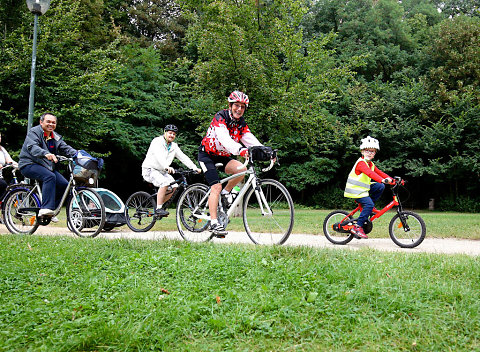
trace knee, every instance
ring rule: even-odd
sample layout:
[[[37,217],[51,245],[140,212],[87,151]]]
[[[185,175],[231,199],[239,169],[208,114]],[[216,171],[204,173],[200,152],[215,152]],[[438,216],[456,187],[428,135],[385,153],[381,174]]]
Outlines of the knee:
[[[367,198],[369,199],[367,200],[363,203],[363,208],[367,210],[372,210],[374,207],[374,203],[372,199],[371,198]]]
[[[237,174],[235,173],[240,173],[246,171],[246,167],[241,167],[240,169],[236,168],[234,170],[236,171],[233,173]],[[242,177],[245,175],[240,176]]]
[[[220,193],[222,189],[222,185],[219,183],[217,183],[211,186],[211,194],[220,194]]]

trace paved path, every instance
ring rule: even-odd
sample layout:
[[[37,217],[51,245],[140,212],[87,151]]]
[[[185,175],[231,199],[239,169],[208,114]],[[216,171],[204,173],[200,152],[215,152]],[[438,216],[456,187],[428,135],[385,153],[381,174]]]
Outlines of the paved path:
[[[410,253],[423,253],[464,254],[474,256],[480,256],[480,241],[475,240],[441,239],[427,238],[417,247],[413,249],[404,249],[397,246],[389,239],[380,239],[354,240],[348,244],[343,246],[335,245],[331,244],[324,236],[304,234],[292,234],[284,245],[291,246],[302,246],[357,250],[363,248],[370,248],[384,251]],[[116,238],[131,239],[160,240],[165,238],[181,240],[181,237],[177,231],[165,232],[151,231],[144,233],[138,233],[127,231],[122,226],[122,229],[116,229],[110,232],[101,233],[98,237],[112,239]],[[253,244],[245,232],[230,232],[225,239],[217,239],[211,240],[215,243],[240,243]],[[68,229],[48,226],[44,227],[40,226],[35,235],[68,235],[75,236]],[[0,225],[0,234],[8,233],[7,229],[2,225]]]

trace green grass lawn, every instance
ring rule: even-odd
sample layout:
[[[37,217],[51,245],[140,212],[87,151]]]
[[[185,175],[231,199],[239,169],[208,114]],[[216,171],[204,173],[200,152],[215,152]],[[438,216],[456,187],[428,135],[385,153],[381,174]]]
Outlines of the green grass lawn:
[[[385,253],[367,249],[358,251],[243,245],[194,244],[178,241],[107,240],[98,238],[93,240],[70,237],[53,237],[0,235],[1,270],[0,275],[0,351],[354,351],[480,351],[480,258],[456,255]]]

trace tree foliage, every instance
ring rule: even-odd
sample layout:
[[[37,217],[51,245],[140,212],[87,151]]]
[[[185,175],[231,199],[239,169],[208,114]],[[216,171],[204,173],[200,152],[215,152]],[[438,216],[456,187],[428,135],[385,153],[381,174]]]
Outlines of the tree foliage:
[[[379,167],[392,175],[398,174],[411,178],[412,205],[422,207],[430,198],[465,199],[479,193],[480,143],[477,136],[480,125],[480,29],[478,1],[394,0],[287,0],[283,1],[261,0],[224,1],[204,0],[81,0],[75,1],[55,0],[46,14],[40,17],[35,98],[35,120],[43,111],[52,111],[60,117],[58,129],[72,145],[104,156],[107,160],[103,185],[125,196],[141,187],[140,165],[151,139],[160,133],[166,123],[175,123],[180,129],[179,144],[195,160],[197,147],[214,113],[226,106],[226,96],[234,89],[244,90],[252,100],[245,117],[252,130],[264,143],[279,149],[280,165],[272,175],[286,184],[298,202],[320,206],[317,201],[331,200],[328,204],[341,200],[346,176],[357,157],[359,140],[369,133],[380,140]],[[5,138],[1,141],[16,157],[26,131],[32,45],[32,17],[24,3],[0,0],[0,130]]]

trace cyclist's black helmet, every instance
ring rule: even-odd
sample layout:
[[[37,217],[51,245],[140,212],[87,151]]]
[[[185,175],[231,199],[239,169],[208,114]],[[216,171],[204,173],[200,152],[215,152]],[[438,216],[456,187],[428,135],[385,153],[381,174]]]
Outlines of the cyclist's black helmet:
[[[171,124],[169,124],[165,126],[164,131],[165,132],[170,131],[174,131],[172,132],[178,133],[178,129],[175,125]]]

